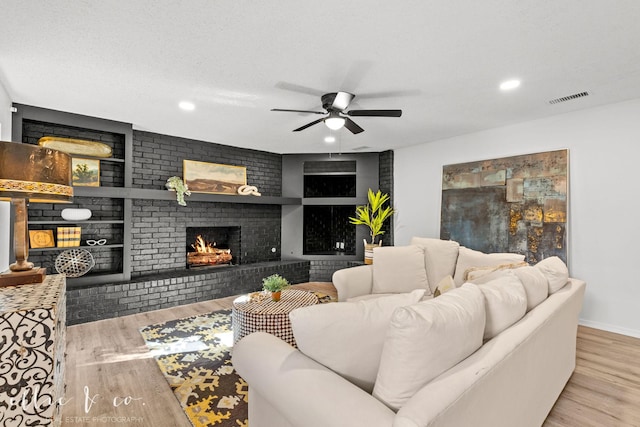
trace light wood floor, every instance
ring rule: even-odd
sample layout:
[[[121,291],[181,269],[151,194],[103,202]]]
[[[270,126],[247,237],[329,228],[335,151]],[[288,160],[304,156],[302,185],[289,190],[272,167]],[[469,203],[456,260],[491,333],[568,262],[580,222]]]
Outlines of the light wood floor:
[[[138,331],[143,326],[212,311],[230,308],[234,297],[226,298],[118,318],[71,326],[67,329],[66,390],[66,403],[63,408],[62,425],[131,427],[136,426],[154,426],[191,427],[154,360],[148,352]],[[607,427],[640,426],[640,361],[640,340],[586,327],[578,327],[577,369],[545,422],[544,427]],[[317,282],[294,286],[299,288],[323,292],[335,296],[335,288],[330,284]]]

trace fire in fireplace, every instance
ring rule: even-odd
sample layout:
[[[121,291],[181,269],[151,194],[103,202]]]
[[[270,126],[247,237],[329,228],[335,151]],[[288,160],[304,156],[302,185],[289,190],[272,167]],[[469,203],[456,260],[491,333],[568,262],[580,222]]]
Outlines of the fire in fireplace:
[[[187,243],[187,268],[213,266],[223,266],[241,263],[239,255],[241,254],[240,239],[240,227],[231,226],[233,227],[187,227],[186,233]]]
[[[216,242],[206,242],[201,235],[197,235],[195,244],[192,244],[192,248],[196,251],[188,252],[187,255],[187,262],[189,266],[201,266],[227,264],[232,261],[231,249],[220,249],[216,247]]]

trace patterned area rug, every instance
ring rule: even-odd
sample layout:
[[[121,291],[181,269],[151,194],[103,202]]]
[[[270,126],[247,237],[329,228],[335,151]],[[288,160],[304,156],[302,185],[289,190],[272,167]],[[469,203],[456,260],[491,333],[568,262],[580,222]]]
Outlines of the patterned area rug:
[[[233,334],[231,322],[231,310],[223,310],[143,327],[139,330],[141,334],[183,409],[194,427],[248,427],[248,385],[232,368],[230,351],[233,345]],[[330,297],[324,294],[316,293],[321,303],[332,301]]]

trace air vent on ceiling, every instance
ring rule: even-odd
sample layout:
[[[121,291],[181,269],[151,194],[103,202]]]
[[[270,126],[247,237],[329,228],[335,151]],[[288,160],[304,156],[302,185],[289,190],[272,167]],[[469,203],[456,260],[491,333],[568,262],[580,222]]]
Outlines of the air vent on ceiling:
[[[551,104],[555,104],[568,101],[587,96],[589,95],[589,93],[585,91],[586,92],[582,92],[562,97],[554,99],[548,101],[550,105]]]
[[[368,146],[358,146],[360,147],[356,147],[351,150],[356,151],[361,151],[366,150],[372,148]]]

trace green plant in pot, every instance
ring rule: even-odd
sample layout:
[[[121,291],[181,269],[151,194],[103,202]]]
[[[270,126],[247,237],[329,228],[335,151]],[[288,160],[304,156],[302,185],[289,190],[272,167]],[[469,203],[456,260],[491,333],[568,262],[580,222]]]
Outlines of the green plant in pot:
[[[365,239],[365,256],[364,260],[365,264],[371,264],[373,261],[373,247],[376,247],[375,240],[376,236],[384,234],[383,226],[385,221],[392,216],[395,211],[390,205],[385,207],[384,204],[388,202],[390,198],[388,194],[382,193],[379,189],[375,194],[370,188],[368,191],[368,205],[356,206],[356,213],[355,217],[349,217],[350,223],[357,225],[365,225],[369,227],[371,239],[369,244]],[[383,242],[380,240],[379,245]]]
[[[178,204],[182,206],[187,206],[185,201],[184,196],[190,196],[191,194],[187,186],[180,177],[176,176],[171,176],[173,177],[168,178],[165,185],[167,189],[172,191],[176,191],[176,197]]]
[[[289,287],[290,287],[290,283],[283,277],[278,274],[274,274],[263,279],[263,290],[271,292],[271,296],[273,301],[279,301],[281,296],[281,291]]]

